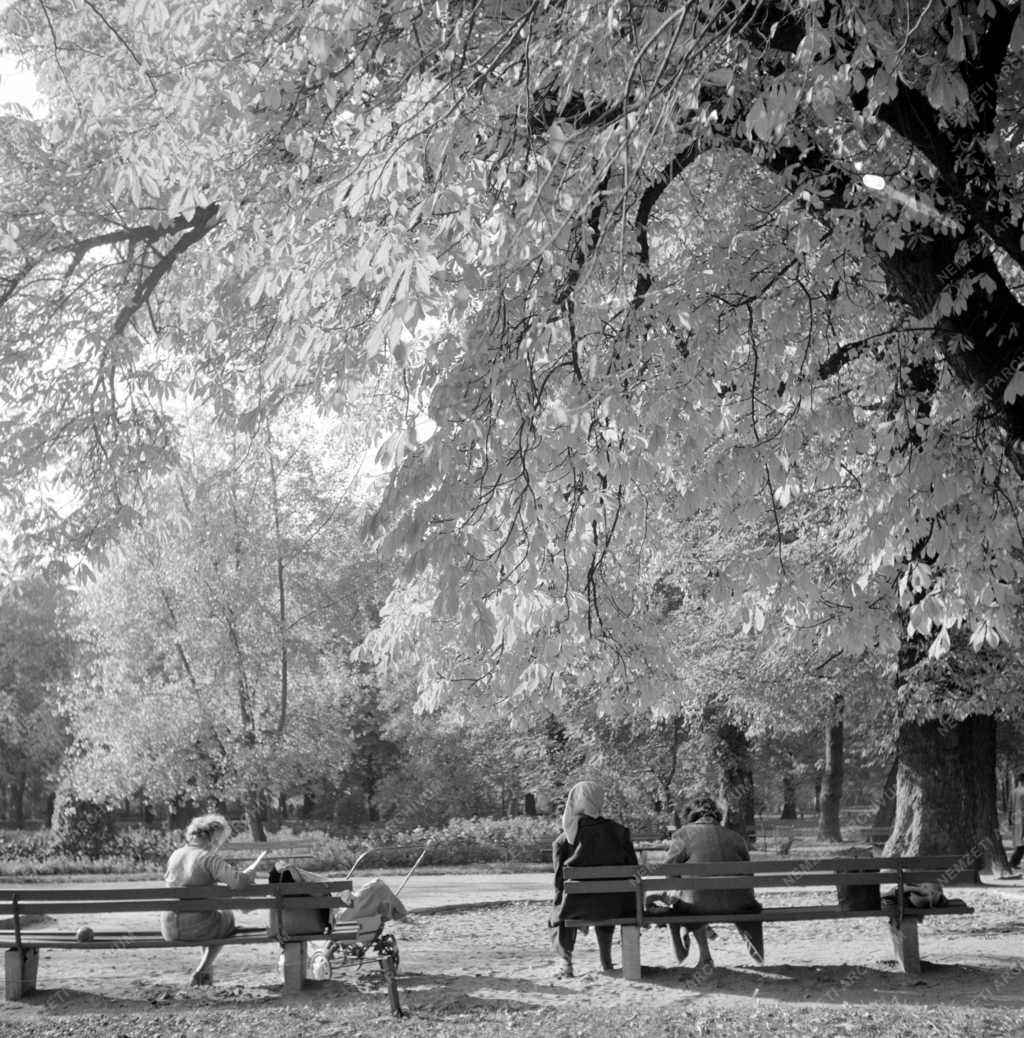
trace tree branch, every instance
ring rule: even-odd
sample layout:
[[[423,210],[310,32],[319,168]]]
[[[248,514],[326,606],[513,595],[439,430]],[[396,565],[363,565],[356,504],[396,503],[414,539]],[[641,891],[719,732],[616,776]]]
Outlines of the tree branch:
[[[650,252],[648,230],[649,221],[655,205],[676,177],[694,161],[705,150],[696,142],[692,142],[689,146],[676,154],[643,193],[638,204],[634,224],[639,252],[638,256],[639,272],[633,295],[632,306],[635,311],[642,305],[652,285],[650,270]]]
[[[69,277],[74,271],[88,252],[96,248],[123,243],[131,244],[155,242],[167,237],[176,235],[191,228],[207,225],[219,211],[219,206],[215,203],[197,208],[191,218],[179,217],[167,224],[128,227],[75,241],[71,248],[72,262],[64,276]]]
[[[134,315],[149,299],[159,282],[169,271],[178,258],[192,245],[203,238],[219,223],[219,208],[215,203],[197,211],[190,223],[190,229],[179,238],[169,250],[140,282],[131,300],[121,310],[114,322],[114,333],[119,334],[123,332]]]

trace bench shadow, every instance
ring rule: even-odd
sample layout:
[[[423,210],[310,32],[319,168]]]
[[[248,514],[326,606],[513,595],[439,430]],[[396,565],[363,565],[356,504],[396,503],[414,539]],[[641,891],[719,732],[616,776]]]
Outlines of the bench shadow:
[[[25,1005],[44,1010],[53,1016],[76,1015],[84,1012],[141,1013],[169,1008],[176,1009],[203,1008],[232,1010],[264,1005],[282,1006],[304,1004],[320,1004],[338,1001],[363,1003],[387,1008],[388,1002],[387,991],[383,984],[374,980],[357,984],[354,980],[343,977],[326,980],[309,980],[300,992],[285,992],[281,983],[216,984],[212,987],[200,989],[158,983],[137,985],[130,991],[104,994],[72,987],[40,988],[24,998]],[[399,993],[402,998],[402,977],[399,977]]]
[[[419,985],[432,986],[450,986],[456,981],[460,984],[470,986],[476,983],[482,988],[497,991],[513,991],[520,994],[548,995],[558,989],[554,981],[547,982],[512,976],[504,976],[491,972],[479,975],[460,973],[456,975],[436,973],[413,972],[415,973],[400,973],[398,978],[400,987],[404,981],[407,986],[414,987]]]
[[[477,976],[464,974],[417,973],[399,975],[399,986],[403,1007],[411,1014],[433,1016],[467,1012],[471,1010],[505,1011],[510,1013],[533,1012],[559,990],[555,983],[536,982],[528,979],[489,974]],[[478,995],[474,989],[487,993]]]
[[[642,983],[697,993],[744,996],[782,1001],[872,1005],[883,1003],[943,1005],[1024,1005],[1024,970],[1013,960],[1007,959],[1005,967],[994,964],[986,967],[937,964],[922,960],[922,973],[909,976],[900,970],[895,962],[881,961],[855,966],[847,965],[822,967],[785,964],[754,966],[716,966],[711,979],[697,979],[693,968],[644,966]]]
[[[642,980],[633,984],[622,979],[620,969],[604,980],[612,997],[614,985],[623,983],[633,994],[647,986],[663,988],[684,997],[723,996],[792,1003],[872,1006],[889,1005],[1024,1008],[1024,968],[1007,957],[1006,965],[962,966],[923,962],[920,976],[907,976],[892,962],[882,960],[856,966],[818,966],[788,964],[717,966],[711,980],[695,984],[692,968],[676,966],[644,966]],[[321,981],[309,981],[301,992],[285,994],[282,985],[273,983],[224,984],[200,990],[162,984],[148,984],[106,995],[73,987],[41,989],[26,997],[25,1002],[56,1017],[90,1012],[138,1014],[168,1009],[248,1010],[256,1006],[362,1004],[385,1012],[388,1002],[386,989],[377,977],[358,983],[344,976]],[[401,973],[397,981],[402,1007],[412,1015],[442,1016],[476,1010],[527,1012],[549,1003],[553,995],[571,1000],[575,993],[560,984],[513,976],[428,973]]]
[[[72,987],[40,989],[25,997],[25,1004],[45,1011],[49,1017],[75,1016],[84,1013],[129,1014],[196,1009],[232,1011],[262,1005],[277,1006],[362,1004],[386,1013],[389,999],[382,979],[374,975],[357,984],[353,979],[309,980],[301,992],[285,993],[281,984],[216,985],[201,990],[158,984],[143,985],[132,991],[108,995]],[[473,1011],[501,1011],[514,1014],[536,1011],[542,996],[551,996],[555,985],[512,977],[452,975],[436,973],[401,973],[398,978],[399,999],[405,1012],[414,1016],[441,1017]]]

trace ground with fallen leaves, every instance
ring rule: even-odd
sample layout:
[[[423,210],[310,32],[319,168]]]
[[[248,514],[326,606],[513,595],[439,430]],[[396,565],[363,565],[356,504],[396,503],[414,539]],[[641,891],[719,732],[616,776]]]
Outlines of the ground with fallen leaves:
[[[277,948],[267,945],[229,947],[218,960],[214,987],[198,991],[185,986],[196,955],[192,950],[42,951],[38,992],[23,1002],[0,1002],[0,1035],[149,1038],[197,1035],[315,1038],[322,1035],[480,1038],[505,1033],[528,1036],[683,1035],[759,1036],[763,1035],[1024,1036],[1024,889],[987,887],[950,890],[976,908],[974,915],[937,918],[920,927],[923,974],[909,978],[897,968],[882,920],[765,925],[766,964],[754,966],[733,927],[721,926],[713,946],[717,967],[712,978],[698,983],[688,968],[675,965],[667,930],[651,928],[643,936],[644,980],[635,984],[599,970],[593,934],[581,937],[576,954],[577,976],[556,981],[544,903],[522,902],[461,911],[422,913],[392,927],[401,951],[399,990],[406,1018],[393,1019],[377,965],[337,968],[329,979],[310,982],[301,994],[284,995],[277,970]],[[796,895],[787,890],[761,898],[782,905]]]

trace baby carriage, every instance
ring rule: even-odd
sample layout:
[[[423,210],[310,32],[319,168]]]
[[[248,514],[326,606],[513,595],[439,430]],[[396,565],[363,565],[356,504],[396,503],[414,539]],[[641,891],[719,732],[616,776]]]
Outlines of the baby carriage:
[[[340,942],[335,940],[313,941],[308,946],[307,975],[313,979],[329,979],[343,968],[351,966],[361,967],[366,962],[378,961],[386,976],[392,970],[397,970],[399,962],[398,944],[394,935],[384,929],[390,920],[404,920],[407,914],[404,907],[393,892],[380,880],[375,880],[357,891],[349,908],[335,910],[332,921],[335,925],[344,922],[365,922],[365,928],[360,929],[357,942]]]
[[[397,890],[393,891],[381,879],[375,879],[356,890],[349,908],[336,910],[333,922],[344,922],[366,920],[367,928],[360,931],[357,942],[321,941],[310,942],[308,949],[307,973],[310,978],[320,980],[330,979],[343,969],[352,966],[359,968],[370,961],[379,963],[390,991],[394,991],[394,976],[398,968],[400,959],[397,938],[384,928],[390,920],[402,921],[407,918],[407,911],[398,896],[427,852],[429,844],[424,847]],[[350,878],[361,862],[371,853],[371,848],[359,856],[344,878]]]

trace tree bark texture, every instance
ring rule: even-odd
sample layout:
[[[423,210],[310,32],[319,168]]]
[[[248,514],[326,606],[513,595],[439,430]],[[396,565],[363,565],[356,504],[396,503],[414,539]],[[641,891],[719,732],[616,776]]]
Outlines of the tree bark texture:
[[[974,715],[956,723],[936,720],[901,724],[897,742],[898,764],[896,807],[893,831],[884,849],[886,855],[958,854],[976,868],[999,873],[1007,867],[1005,853],[1000,840],[996,806],[996,726],[993,717]]]
[[[818,837],[829,842],[841,842],[840,809],[843,791],[844,773],[844,706],[842,696],[838,695],[834,698],[832,716],[825,733],[824,762],[820,799]]]
[[[725,805],[724,824],[749,839],[756,838],[753,776],[748,739],[742,729],[729,722],[722,722],[717,729],[716,763],[719,770],[719,789],[720,799]]]
[[[255,842],[265,842],[267,838],[265,826],[266,818],[266,807],[261,797],[257,794],[247,798],[245,805],[245,813],[251,840]]]

